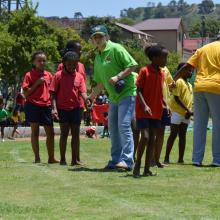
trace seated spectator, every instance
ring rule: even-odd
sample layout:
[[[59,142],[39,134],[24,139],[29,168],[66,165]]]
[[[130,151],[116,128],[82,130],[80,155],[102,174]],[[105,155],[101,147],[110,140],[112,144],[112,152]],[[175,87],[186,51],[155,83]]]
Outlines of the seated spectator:
[[[87,128],[86,131],[86,136],[89,138],[94,138],[94,135],[97,139],[96,128],[95,126],[91,126]]]

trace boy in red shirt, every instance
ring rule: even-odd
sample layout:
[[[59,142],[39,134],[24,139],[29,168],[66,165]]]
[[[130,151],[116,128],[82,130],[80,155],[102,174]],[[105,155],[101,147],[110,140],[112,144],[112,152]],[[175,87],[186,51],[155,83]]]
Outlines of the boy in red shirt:
[[[48,151],[48,163],[54,163],[59,162],[54,159],[54,133],[53,124],[51,103],[51,99],[49,91],[49,87],[51,83],[52,79],[52,74],[45,70],[45,65],[47,60],[46,56],[44,52],[39,51],[33,54],[32,60],[33,64],[33,68],[30,72],[26,73],[23,82],[22,86],[25,97],[26,98],[25,111],[27,121],[30,123],[31,129],[31,141],[33,150],[35,157],[35,163],[40,163],[39,146],[39,127],[40,125],[44,126],[47,138],[46,142]]]
[[[71,130],[72,140],[71,139],[72,155],[72,160],[71,165],[81,165],[79,158],[80,134],[80,124],[81,120],[80,109],[80,97],[81,95],[86,102],[87,99],[85,82],[81,74],[77,72],[77,68],[79,57],[77,53],[69,51],[64,55],[63,60],[63,69],[57,72],[54,77],[50,89],[52,93],[53,99],[53,115],[59,119],[61,131],[60,142],[60,152],[61,156],[60,165],[67,165],[65,156],[66,152],[66,147],[69,130]]]
[[[152,46],[145,49],[145,53],[151,61],[151,64],[141,69],[136,83],[138,90],[138,96],[136,102],[136,112],[137,126],[141,133],[141,138],[137,150],[137,158],[133,172],[133,177],[140,177],[141,159],[146,146],[146,155],[144,171],[143,176],[151,176],[153,175],[150,169],[150,164],[153,156],[153,152],[155,141],[156,134],[161,125],[161,119],[163,111],[163,104],[165,104],[163,97],[163,93],[164,73],[160,68],[165,66],[167,62],[168,51],[162,46],[156,45],[157,46]]]

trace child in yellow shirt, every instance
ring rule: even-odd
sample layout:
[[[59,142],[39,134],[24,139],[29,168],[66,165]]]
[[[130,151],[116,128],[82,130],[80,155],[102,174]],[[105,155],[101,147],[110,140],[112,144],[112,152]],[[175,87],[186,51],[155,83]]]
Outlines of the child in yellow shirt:
[[[188,125],[190,122],[190,118],[193,114],[192,109],[193,97],[193,93],[192,86],[188,81],[188,79],[192,77],[192,73],[193,72],[189,71],[184,74],[184,76],[176,81],[176,87],[172,92],[172,97],[170,101],[170,107],[172,111],[171,122],[171,128],[170,135],[167,142],[166,153],[164,163],[170,164],[169,156],[170,158],[170,153],[171,151],[177,135],[179,135],[179,158],[178,163],[184,163],[184,159],[183,161],[184,156],[186,141],[186,136]],[[182,66],[186,63],[182,63],[178,65],[178,70],[183,67]]]

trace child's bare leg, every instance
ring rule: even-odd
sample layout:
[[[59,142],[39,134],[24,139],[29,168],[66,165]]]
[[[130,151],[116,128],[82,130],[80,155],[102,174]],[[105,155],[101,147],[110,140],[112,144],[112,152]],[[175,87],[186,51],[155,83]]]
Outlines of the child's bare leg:
[[[186,143],[186,136],[188,125],[189,124],[181,123],[179,127],[179,157],[178,162],[180,163],[184,163],[184,155]]]
[[[12,133],[12,136],[10,137],[14,138],[15,134],[16,132],[17,134],[17,131],[18,125],[14,125]]]
[[[81,165],[80,158],[80,126],[78,125],[72,124],[70,125],[71,129],[71,133],[72,137],[71,141],[72,155],[72,160],[71,165]]]
[[[166,152],[164,161],[165,163],[169,163],[170,161],[169,162],[170,153],[172,149],[173,145],[178,134],[179,129],[179,125],[173,124],[171,124],[171,129],[169,137],[167,141]]]
[[[66,150],[67,140],[69,132],[69,124],[67,123],[60,123],[61,134],[60,137],[60,164],[62,165],[66,165],[66,159],[65,154],[66,156]]]
[[[2,126],[1,129],[1,138],[4,139],[4,128],[6,127]]]
[[[133,171],[133,175],[136,176],[140,176],[140,173],[141,161],[145,148],[148,143],[148,139],[149,137],[148,133],[148,129],[145,129],[141,130],[141,137],[139,143],[137,147],[137,152],[136,156],[137,156],[135,163],[135,166]]]
[[[54,130],[52,126],[44,126],[45,131],[46,135],[46,142],[48,153],[48,163],[57,163],[59,162],[55,159],[54,154]]]
[[[30,123],[31,129],[31,138],[32,148],[34,153],[35,159],[35,163],[40,163],[39,147],[39,123]]]
[[[146,157],[145,162],[144,175],[147,175],[151,173],[150,170],[151,162],[153,157],[155,142],[157,131],[159,129],[155,128],[150,128],[149,131],[149,139],[148,144],[146,150]]]
[[[153,162],[155,162],[158,167],[162,168],[163,166],[160,162],[160,157],[164,141],[165,126],[162,126],[162,127],[158,129],[156,136],[154,151]]]

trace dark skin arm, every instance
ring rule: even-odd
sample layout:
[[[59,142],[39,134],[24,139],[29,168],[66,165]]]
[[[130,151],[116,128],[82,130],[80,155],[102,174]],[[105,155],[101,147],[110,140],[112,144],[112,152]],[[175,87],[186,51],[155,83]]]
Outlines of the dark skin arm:
[[[140,90],[138,87],[138,95],[144,108],[144,112],[150,114],[148,115],[152,115],[151,109],[149,107],[146,103],[142,94],[141,88]]]
[[[38,86],[44,83],[45,79],[42,77],[36,81],[33,85],[33,86],[29,88],[25,88],[23,92],[25,97],[26,98],[32,94],[37,88]]]
[[[56,93],[55,92],[51,92],[52,106],[52,114],[54,118],[54,119],[59,120],[57,108],[56,99]]]
[[[190,72],[195,68],[193,66],[187,63],[181,68],[181,69],[177,71],[173,79],[174,79],[175,83],[179,78],[182,78],[186,73]]]
[[[193,115],[193,112],[186,107],[184,103],[180,100],[178,96],[174,96],[174,98],[178,105],[182,107],[186,112],[186,118],[191,118],[189,117]]]

